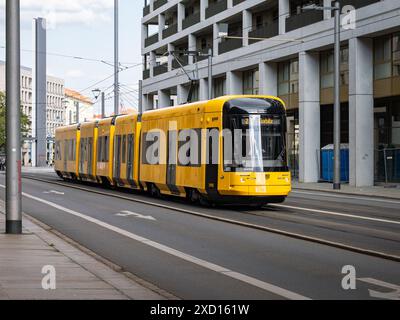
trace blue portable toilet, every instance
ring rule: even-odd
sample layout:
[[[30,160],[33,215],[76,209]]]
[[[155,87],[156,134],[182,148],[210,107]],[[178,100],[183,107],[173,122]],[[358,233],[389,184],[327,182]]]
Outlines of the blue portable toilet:
[[[321,149],[321,181],[333,182],[334,170],[334,148],[333,144],[331,144],[326,146]],[[341,182],[349,182],[349,148],[347,144],[341,144]]]

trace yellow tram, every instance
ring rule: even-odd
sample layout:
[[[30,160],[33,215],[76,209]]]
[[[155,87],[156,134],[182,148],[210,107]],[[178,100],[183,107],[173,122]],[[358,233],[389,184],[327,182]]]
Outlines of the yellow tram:
[[[286,114],[284,104],[279,98],[268,96],[251,96],[240,95],[220,97],[216,99],[156,110],[147,111],[142,115],[134,114],[117,116],[93,122],[60,128],[56,130],[56,139],[55,170],[61,178],[96,182],[111,186],[115,186],[146,191],[155,196],[163,194],[185,197],[194,202],[236,203],[258,205],[269,203],[283,202],[291,189],[291,179],[287,164],[285,139],[286,133]]]

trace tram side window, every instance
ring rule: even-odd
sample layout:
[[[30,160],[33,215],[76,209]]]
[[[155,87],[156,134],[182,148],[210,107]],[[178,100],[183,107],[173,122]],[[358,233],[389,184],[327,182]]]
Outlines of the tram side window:
[[[131,165],[133,163],[134,143],[134,136],[133,134],[129,134],[128,137],[127,142],[128,140],[128,146],[127,150],[128,154],[128,163]]]
[[[126,162],[126,135],[123,135],[122,138],[122,163],[125,164]]]
[[[121,146],[122,136],[120,135],[115,135],[114,138],[114,162],[116,163],[121,161]]]
[[[97,146],[97,161],[99,162],[103,162],[102,157],[102,145],[103,145],[102,143],[103,137],[99,137],[98,139]]]
[[[75,140],[73,139],[69,139],[71,140],[67,140],[68,146],[68,160],[71,161],[75,161],[76,147]]]
[[[93,138],[89,137],[91,138],[88,138],[87,151],[87,157],[88,161],[92,161],[92,157],[93,143]]]
[[[56,141],[55,148],[55,160],[61,160],[60,144],[60,141]]]
[[[83,159],[83,161],[87,161],[88,160],[87,155],[87,150],[88,138],[84,138],[83,148],[82,155],[81,155]]]
[[[98,145],[97,154],[98,162],[108,162],[109,160],[109,145],[108,141],[109,141],[108,136],[98,137]]]
[[[73,138],[71,141],[72,149],[72,157],[71,161],[75,161],[76,159],[76,142]]]
[[[184,130],[179,131],[178,140],[179,138],[178,145],[178,151],[179,149],[178,158],[178,162],[179,166],[197,167],[201,166],[201,129],[190,129]]]
[[[104,138],[104,149],[103,147],[104,152],[103,156],[104,162],[108,162],[109,160],[109,145],[108,140],[109,142],[109,137],[107,136],[102,137]]]
[[[86,146],[85,148],[86,139],[84,138],[83,137],[80,141],[80,161],[81,163],[87,160],[85,160],[86,152],[85,154]]]
[[[108,140],[108,136],[98,137],[98,153],[97,151],[98,161],[101,162],[108,162],[108,156],[109,147]]]
[[[159,165],[160,161],[159,157],[160,157],[159,153],[160,143],[160,136],[159,132],[146,132],[148,133],[143,133],[142,146],[143,146],[142,153],[142,163],[144,164],[155,165]]]

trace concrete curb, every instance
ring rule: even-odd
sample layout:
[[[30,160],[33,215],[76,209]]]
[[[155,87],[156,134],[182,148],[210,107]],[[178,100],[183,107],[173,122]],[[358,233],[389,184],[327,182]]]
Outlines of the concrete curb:
[[[399,196],[398,198],[391,196],[384,195],[373,193],[360,193],[344,191],[331,190],[317,189],[311,188],[297,187],[293,187],[292,190],[295,191],[309,191],[320,192],[329,194],[344,195],[349,196],[370,197],[392,200],[396,201],[400,201],[400,189],[399,192]]]

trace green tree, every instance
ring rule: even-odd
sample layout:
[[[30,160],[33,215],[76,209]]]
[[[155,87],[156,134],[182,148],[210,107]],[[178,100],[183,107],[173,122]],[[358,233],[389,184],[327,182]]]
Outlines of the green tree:
[[[2,92],[0,92],[0,151],[2,154],[5,150],[6,142],[6,103],[5,94]],[[26,137],[29,131],[30,126],[30,122],[28,117],[24,114],[23,114],[21,109],[21,133],[22,137]]]

